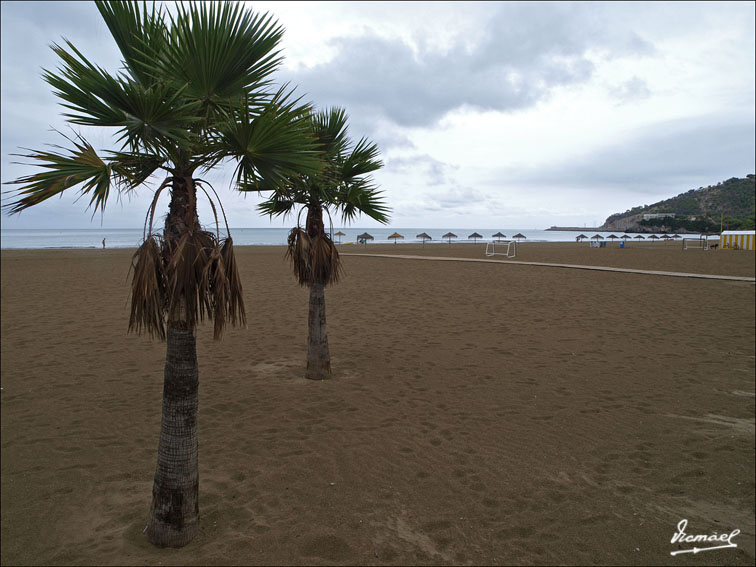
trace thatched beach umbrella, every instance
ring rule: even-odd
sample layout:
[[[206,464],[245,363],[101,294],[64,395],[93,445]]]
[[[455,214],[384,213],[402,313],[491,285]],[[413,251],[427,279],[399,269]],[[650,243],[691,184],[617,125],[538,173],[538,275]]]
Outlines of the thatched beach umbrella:
[[[585,235],[581,233],[580,235],[576,237],[576,240],[579,244],[580,240],[587,239],[589,238]]]
[[[336,234],[334,235],[339,237],[339,240],[338,242],[340,245],[341,241],[341,237],[346,235],[345,234],[345,233],[339,231],[335,233]]]
[[[373,236],[366,232],[362,234],[357,236],[358,243],[359,242],[363,242],[365,245],[367,242],[367,240],[374,240]]]
[[[615,240],[619,238],[619,237],[615,236],[617,235],[612,234],[608,236],[607,239]]]
[[[472,239],[475,241],[479,238],[480,238],[484,237],[476,232],[475,232],[468,236],[468,239]]]
[[[518,239],[526,239],[526,236],[520,233],[517,234],[512,237],[513,238],[520,240]]]
[[[450,243],[452,238],[456,239],[457,237],[458,236],[450,232],[449,232],[442,236],[443,239],[448,239],[449,244]]]
[[[603,237],[597,234],[596,234],[590,238],[592,239],[590,240],[594,240],[598,241],[599,240],[603,240]]]
[[[394,240],[394,244],[396,244],[397,239],[401,238],[402,240],[404,237],[404,236],[396,232],[394,233],[388,237],[388,239],[392,239]]]
[[[625,241],[631,238],[629,235],[625,234],[619,238],[621,238],[621,239]]]
[[[645,237],[641,235],[638,235],[633,238],[635,239],[645,239]]]
[[[653,234],[649,236],[649,239],[656,240],[657,240],[660,238],[654,234]]]
[[[417,238],[422,240],[423,247],[426,240],[432,240],[432,237],[426,233],[423,233],[416,235],[416,239]]]
[[[496,238],[500,240],[501,238],[505,238],[507,236],[501,233],[502,232],[498,232],[491,237]]]

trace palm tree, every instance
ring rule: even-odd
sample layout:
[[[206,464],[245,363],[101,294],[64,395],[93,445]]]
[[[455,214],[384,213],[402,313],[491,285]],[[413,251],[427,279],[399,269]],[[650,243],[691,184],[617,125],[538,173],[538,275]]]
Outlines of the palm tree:
[[[290,177],[286,189],[272,194],[270,198],[259,205],[259,209],[272,217],[290,214],[299,206],[297,226],[290,231],[287,252],[299,284],[309,288],[308,345],[306,378],[317,380],[331,378],[330,356],[326,331],[325,286],[338,282],[342,268],[338,252],[324,225],[324,212],[330,217],[329,208],[341,213],[344,223],[349,223],[362,213],[384,224],[388,222],[388,209],[369,175],[381,167],[377,146],[364,138],[354,145],[347,136],[347,117],[343,109],[334,108],[310,114],[310,128],[317,141],[324,166],[317,175],[296,175]],[[306,209],[306,221],[303,229],[299,220]]]
[[[145,239],[134,255],[129,331],[146,332],[166,341],[161,430],[147,536],[155,545],[179,547],[189,542],[198,529],[198,371],[195,330],[204,317],[214,320],[214,337],[219,338],[226,322],[246,324],[242,293],[230,233],[221,239],[213,187],[197,176],[228,160],[237,164],[233,183],[241,190],[263,183],[273,188],[297,172],[315,174],[320,166],[305,119],[311,109],[291,99],[291,92],[270,90],[270,76],[282,60],[276,49],[284,30],[269,16],[254,15],[231,3],[176,4],[176,16],[133,2],[97,2],[97,7],[121,52],[123,68],[116,76],[93,64],[72,43],[51,46],[60,59],[58,71],[44,71],[43,78],[60,98],[68,123],[92,127],[115,127],[121,149],[104,151],[102,158],[80,133],[66,138],[72,145],[59,151],[31,151],[25,155],[43,170],[17,180],[16,200],[6,207],[13,215],[78,185],[96,211],[104,211],[110,192],[129,193],[160,172],[165,176],[156,190],[145,220]],[[215,215],[215,232],[202,229],[197,212],[198,193],[207,195]],[[167,188],[171,194],[162,236],[152,232],[158,197]]]

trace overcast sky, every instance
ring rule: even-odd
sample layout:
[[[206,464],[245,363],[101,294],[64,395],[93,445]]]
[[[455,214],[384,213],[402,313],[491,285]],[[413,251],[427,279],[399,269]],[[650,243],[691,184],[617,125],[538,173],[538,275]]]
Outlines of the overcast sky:
[[[385,166],[374,176],[392,210],[391,227],[544,229],[552,225],[593,226],[612,214],[756,171],[754,2],[546,3],[526,2],[258,2],[247,3],[250,10],[271,12],[286,29],[282,47],[286,58],[275,79],[288,82],[317,107],[343,106],[349,114],[352,138],[366,136],[378,143]],[[20,147],[42,149],[63,140],[50,129],[66,130],[58,102],[40,76],[41,69],[58,66],[49,44],[67,38],[89,58],[112,72],[120,66],[118,53],[93,4],[82,2],[2,2],[2,182],[8,182],[32,170],[13,164]],[[3,228],[141,228],[152,195],[150,186],[119,202],[112,198],[103,217],[86,210],[87,198],[75,202],[76,194],[53,199],[13,217],[2,215]],[[210,177],[221,195],[232,227],[289,226],[293,221],[271,221],[255,212],[258,196],[242,197],[228,189],[232,168]],[[109,137],[85,129],[84,134],[99,150],[114,147]],[[375,222],[361,218],[354,226],[375,227]],[[200,210],[201,220],[210,221],[207,208]]]

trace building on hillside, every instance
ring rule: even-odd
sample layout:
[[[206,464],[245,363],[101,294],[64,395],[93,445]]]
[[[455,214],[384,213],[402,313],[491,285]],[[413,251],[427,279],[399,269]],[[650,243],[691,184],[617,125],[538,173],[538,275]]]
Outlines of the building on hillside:
[[[756,231],[753,230],[749,231],[724,231],[721,233],[719,246],[723,249],[755,250],[756,241]]]
[[[643,216],[643,220],[649,220],[653,219],[671,217],[675,217],[675,213],[644,213]]]

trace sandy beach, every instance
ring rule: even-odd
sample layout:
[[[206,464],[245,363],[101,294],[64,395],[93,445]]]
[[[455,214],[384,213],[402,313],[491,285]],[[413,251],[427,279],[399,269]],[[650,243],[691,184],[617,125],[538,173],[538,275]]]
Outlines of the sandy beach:
[[[127,333],[130,250],[38,250],[1,252],[1,561],[3,565],[554,565],[754,565],[755,288],[753,283],[522,265],[344,256],[345,278],[326,292],[333,380],[315,383],[304,379],[308,291],[297,285],[279,246],[238,248],[249,326],[227,330],[221,341],[213,341],[211,324],[198,330],[200,377],[200,533],[185,549],[155,549],[142,534],[148,516],[158,437],[165,344]],[[682,250],[680,244],[658,242],[593,249],[586,243],[522,243],[514,260],[754,277],[754,252]],[[340,246],[341,252],[484,258],[485,244]],[[689,534],[732,534],[736,548],[670,555],[694,545],[670,542],[683,518]]]

